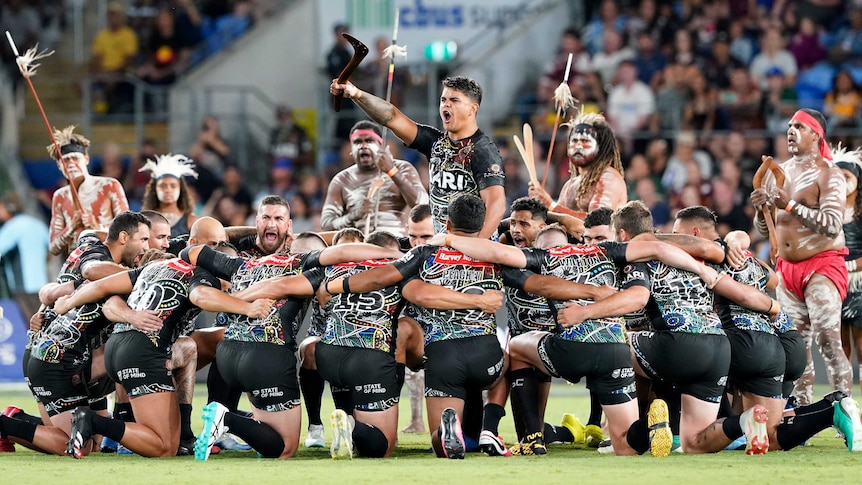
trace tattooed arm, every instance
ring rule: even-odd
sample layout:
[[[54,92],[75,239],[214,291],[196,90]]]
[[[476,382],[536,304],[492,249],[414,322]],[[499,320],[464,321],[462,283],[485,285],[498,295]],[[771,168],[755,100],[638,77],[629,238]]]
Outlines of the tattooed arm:
[[[411,144],[416,137],[418,130],[416,123],[401,112],[398,108],[382,99],[359,89],[350,82],[339,84],[337,80],[333,80],[330,87],[331,94],[340,95],[353,100],[372,120],[388,128],[407,145]]]

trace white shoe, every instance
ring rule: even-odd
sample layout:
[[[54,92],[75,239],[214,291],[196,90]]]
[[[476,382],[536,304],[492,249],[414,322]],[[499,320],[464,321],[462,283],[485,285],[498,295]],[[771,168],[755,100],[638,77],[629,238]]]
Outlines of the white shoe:
[[[769,442],[766,425],[768,414],[768,410],[760,404],[757,404],[741,414],[739,419],[746,439],[746,449],[745,453],[748,455],[767,453],[769,446]]]
[[[214,401],[204,406],[203,419],[204,424],[202,432],[197,436],[195,444],[195,460],[206,461],[210,454],[212,446],[226,433],[228,429],[224,423],[224,417],[228,410],[227,408],[219,403]]]
[[[333,433],[333,441],[330,450],[333,459],[352,459],[353,455],[353,445],[352,434],[354,426],[354,422],[350,418],[343,410],[335,409],[330,416]]]
[[[323,425],[310,424],[308,428],[307,436],[305,440],[304,444],[306,448],[322,448],[325,446],[324,429]]]

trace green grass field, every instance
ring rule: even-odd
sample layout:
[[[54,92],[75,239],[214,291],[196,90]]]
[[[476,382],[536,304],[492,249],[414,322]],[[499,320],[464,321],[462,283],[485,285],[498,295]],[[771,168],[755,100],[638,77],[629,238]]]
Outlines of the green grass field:
[[[829,428],[811,441],[811,446],[759,456],[747,456],[739,451],[700,456],[674,454],[663,460],[648,456],[622,457],[599,455],[594,450],[572,445],[551,445],[547,456],[539,457],[490,457],[470,452],[465,460],[445,460],[432,457],[428,435],[401,434],[395,455],[388,460],[355,459],[351,461],[332,461],[328,449],[308,450],[302,448],[294,459],[284,461],[258,459],[254,452],[225,452],[198,463],[191,457],[161,459],[95,454],[78,461],[65,457],[45,456],[17,447],[18,452],[0,454],[0,484],[55,483],[66,485],[80,483],[165,484],[264,484],[268,483],[349,484],[371,483],[414,484],[509,484],[599,483],[678,484],[715,482],[726,483],[793,483],[804,482],[855,483],[862,469],[862,454],[850,454],[841,440],[835,438],[835,431]],[[588,397],[583,387],[555,383],[546,415],[555,422],[565,411],[585,418],[588,413]],[[14,404],[35,413],[35,405],[27,392],[0,392],[0,405]],[[201,430],[199,410],[205,403],[205,389],[197,388],[194,431]],[[508,415],[502,421],[500,431],[505,439],[513,440],[515,431]],[[402,428],[410,417],[406,393],[402,400]],[[331,398],[324,396],[324,420],[332,409]],[[327,428],[327,445],[332,435]]]

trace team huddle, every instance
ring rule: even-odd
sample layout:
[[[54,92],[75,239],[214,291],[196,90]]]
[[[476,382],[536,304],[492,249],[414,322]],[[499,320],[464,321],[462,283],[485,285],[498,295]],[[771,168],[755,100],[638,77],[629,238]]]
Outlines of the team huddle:
[[[405,381],[419,410],[424,396],[431,444],[437,457],[461,458],[474,449],[493,456],[546,455],[548,443],[577,442],[617,455],[718,452],[739,441],[749,455],[794,448],[826,428],[836,426],[851,451],[862,451],[862,429],[848,361],[839,355],[841,312],[856,259],[845,261],[844,220],[846,199],[862,174],[858,160],[831,160],[819,113],[801,109],[790,122],[787,139],[793,158],[779,165],[767,156],[751,199],[759,231],[776,239],[777,271],[752,255],[748,233],[734,231],[720,238],[714,213],[708,207],[692,206],[677,213],[672,234],[655,234],[650,210],[640,201],[627,201],[620,157],[612,131],[600,114],[582,114],[571,122],[567,144],[571,175],[556,202],[537,182],[507,209],[500,153],[475,122],[483,90],[467,77],[446,78],[439,105],[443,131],[414,122],[390,104],[347,83],[332,82],[331,93],[350,98],[374,120],[356,123],[350,135],[354,163],[331,182],[324,205],[323,232],[292,234],[289,203],[277,195],[262,199],[253,227],[224,227],[215,218],[167,218],[159,211],[127,212],[120,203],[109,223],[68,202],[51,235],[69,254],[57,279],[39,291],[43,307],[32,317],[23,373],[41,411],[36,417],[10,405],[0,416],[0,438],[45,453],[81,458],[111,442],[145,457],[192,455],[205,461],[229,432],[265,458],[291,458],[301,445],[303,406],[309,418],[305,446],[324,446],[320,411],[324,382],[329,381],[333,400],[331,457],[390,457],[397,445],[399,401]],[[95,183],[86,171],[88,141],[68,130],[52,154],[87,205],[107,207],[112,183]],[[592,408],[586,425],[568,413],[558,426],[544,421],[552,377],[587,383]],[[173,208],[182,197],[187,165],[165,155],[150,166],[158,200]],[[838,330],[839,346],[827,355],[833,392],[816,402],[812,395],[811,342],[823,342]],[[411,165],[392,158],[384,143],[383,128],[429,158],[431,181],[426,190]],[[210,365],[202,429],[196,436],[190,427],[195,371]],[[507,445],[498,432],[508,400],[518,437]],[[214,326],[195,325],[201,311],[216,313]],[[413,401],[411,432],[424,423]],[[246,392],[252,411],[238,410],[240,393]],[[173,228],[188,223],[188,234],[170,237]],[[114,413],[108,414],[106,396],[116,392]]]

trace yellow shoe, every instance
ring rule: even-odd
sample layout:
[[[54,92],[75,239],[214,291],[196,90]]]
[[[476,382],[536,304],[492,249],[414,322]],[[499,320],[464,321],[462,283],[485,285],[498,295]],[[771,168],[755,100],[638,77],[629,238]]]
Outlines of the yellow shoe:
[[[585,437],[585,428],[578,418],[571,414],[565,413],[562,419],[561,425],[570,431],[573,437],[573,443],[579,444],[584,443]]]
[[[669,412],[666,402],[660,399],[655,399],[650,406],[648,414],[648,422],[650,449],[652,456],[657,457],[666,457],[670,454],[672,446],[673,438],[669,423]]]
[[[598,448],[600,443],[605,439],[600,427],[595,425],[587,425],[584,430],[585,437],[584,442],[587,447],[594,448]]]

